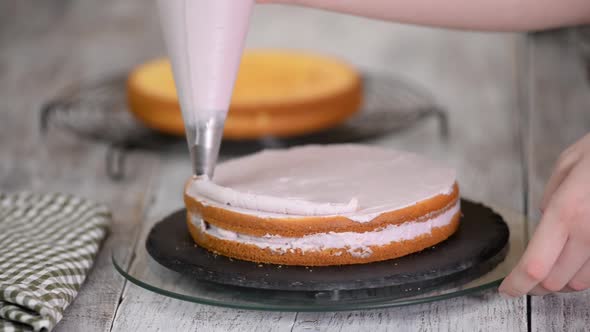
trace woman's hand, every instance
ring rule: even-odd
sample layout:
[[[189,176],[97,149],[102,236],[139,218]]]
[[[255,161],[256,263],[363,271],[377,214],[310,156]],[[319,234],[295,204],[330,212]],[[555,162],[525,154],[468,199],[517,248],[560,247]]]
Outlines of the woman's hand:
[[[562,153],[546,186],[541,207],[543,213],[542,218],[522,258],[514,269],[501,285],[499,289],[500,293],[513,298],[527,294],[536,295],[542,295],[553,292],[581,291],[590,288],[590,133]]]

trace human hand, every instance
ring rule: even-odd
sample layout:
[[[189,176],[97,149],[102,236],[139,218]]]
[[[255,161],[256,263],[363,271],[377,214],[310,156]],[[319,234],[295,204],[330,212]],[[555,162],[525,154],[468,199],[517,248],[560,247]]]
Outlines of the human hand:
[[[590,133],[562,153],[546,186],[541,205],[542,215],[540,223],[519,263],[499,287],[500,293],[510,297],[518,297],[526,294],[535,295],[543,295],[553,292],[581,291],[590,288]]]

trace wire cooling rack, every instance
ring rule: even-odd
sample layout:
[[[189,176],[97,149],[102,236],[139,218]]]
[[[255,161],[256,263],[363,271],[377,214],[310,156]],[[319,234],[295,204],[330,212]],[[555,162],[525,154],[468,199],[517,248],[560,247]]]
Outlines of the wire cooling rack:
[[[40,129],[45,136],[52,130],[66,131],[77,137],[101,142],[109,145],[106,157],[107,174],[115,181],[125,178],[125,155],[138,149],[156,152],[165,150],[170,151],[171,146],[186,144],[182,138],[162,134],[147,128],[139,122],[127,111],[126,92],[126,74],[93,82],[75,84],[65,90],[42,107],[40,113]],[[427,90],[404,79],[370,73],[365,73],[364,78],[364,103],[360,111],[350,119],[337,127],[312,134],[287,139],[271,137],[245,141],[224,141],[220,153],[222,157],[232,157],[250,153],[267,148],[275,148],[314,143],[319,144],[354,142],[363,142],[410,128],[419,121],[428,117],[438,118],[441,137],[446,137],[448,133],[447,114]]]

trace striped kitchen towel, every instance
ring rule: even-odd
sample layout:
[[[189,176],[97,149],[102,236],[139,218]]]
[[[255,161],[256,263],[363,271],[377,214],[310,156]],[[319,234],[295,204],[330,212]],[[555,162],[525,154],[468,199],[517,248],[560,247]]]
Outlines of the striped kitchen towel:
[[[50,331],[62,317],[64,310],[73,300],[92,265],[101,243],[106,235],[110,218],[110,214],[106,207],[80,198],[64,194],[39,194],[27,193],[5,194],[0,193],[0,331]]]

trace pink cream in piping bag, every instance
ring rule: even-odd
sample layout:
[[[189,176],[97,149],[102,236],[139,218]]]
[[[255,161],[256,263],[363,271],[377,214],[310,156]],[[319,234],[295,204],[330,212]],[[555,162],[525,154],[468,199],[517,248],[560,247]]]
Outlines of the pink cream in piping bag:
[[[193,171],[196,176],[205,175],[212,178],[219,151],[224,125],[228,110],[248,28],[249,18],[255,0],[158,0],[162,27],[172,65],[193,166]]]

